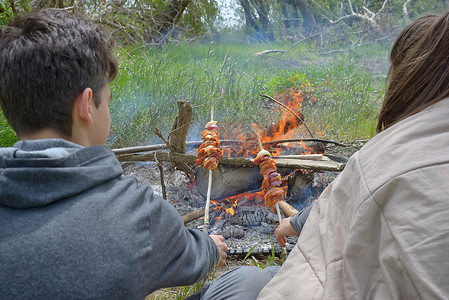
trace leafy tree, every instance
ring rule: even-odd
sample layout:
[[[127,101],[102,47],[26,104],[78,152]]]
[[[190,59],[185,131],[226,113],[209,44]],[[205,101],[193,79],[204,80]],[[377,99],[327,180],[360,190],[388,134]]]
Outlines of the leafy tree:
[[[102,0],[98,1],[92,0],[33,0],[29,1],[23,0],[10,0],[9,4],[4,1],[0,2],[0,23],[5,24],[13,16],[30,10],[50,7],[59,8],[88,15],[95,21],[103,24],[111,29],[112,33],[124,42],[133,43],[150,42],[163,42],[180,35],[194,37],[199,37],[213,30],[213,21],[218,13],[216,0]]]

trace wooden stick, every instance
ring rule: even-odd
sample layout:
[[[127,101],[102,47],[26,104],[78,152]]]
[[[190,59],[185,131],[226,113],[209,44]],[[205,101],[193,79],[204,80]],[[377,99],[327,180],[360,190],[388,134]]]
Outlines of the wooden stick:
[[[289,217],[293,217],[295,215],[299,213],[299,211],[289,204],[287,202],[283,201],[279,201],[278,203],[280,208],[283,212],[285,216]]]
[[[206,234],[208,234],[209,224],[209,213],[210,199],[212,183],[212,170],[209,169],[208,184],[207,193],[205,210],[204,215],[204,223],[203,232]],[[213,121],[213,116],[214,110],[213,112],[213,107],[211,104],[211,121]]]
[[[277,203],[276,201],[275,206],[277,213],[279,224],[281,224],[282,219],[278,202]],[[257,134],[259,147],[261,151],[264,150],[262,145],[259,132],[257,130]],[[287,252],[285,247],[282,247],[282,249],[285,255]]]
[[[142,153],[136,153],[117,155],[117,159],[121,162],[142,161],[181,161],[181,162],[194,164],[198,156],[191,154],[185,154],[161,151],[154,151],[156,152]],[[343,170],[346,164],[333,161],[321,160],[310,160],[288,159],[278,159],[274,157],[277,167],[299,169],[304,169],[318,171],[334,171],[338,172]],[[221,157],[218,164],[224,165],[228,165],[240,167],[254,167],[257,166],[253,163],[253,159],[245,158],[235,158]]]
[[[153,145],[143,146],[139,146],[123,148],[111,149],[117,155],[129,154],[130,153],[147,152],[157,150],[167,149],[171,148],[165,144],[155,144]],[[336,141],[323,139],[313,138],[305,138],[303,139],[284,139],[271,141],[262,143],[264,145],[268,145],[272,146],[283,143],[302,142],[321,142],[325,144],[329,143],[338,146],[347,147],[347,145],[340,143]],[[220,140],[221,145],[240,144],[247,144],[251,145],[254,144],[254,141],[238,140]],[[204,141],[190,141],[185,144],[191,147],[197,147],[201,145]]]
[[[210,198],[212,183],[212,170],[209,170],[208,185],[207,193],[205,210],[204,213],[204,223],[203,232],[206,234],[208,234],[209,225],[209,214]]]
[[[200,217],[204,215],[205,210],[204,208],[200,208],[200,209],[193,211],[184,215],[182,215],[182,220],[183,218],[184,224],[185,224],[199,218]]]
[[[307,154],[303,155],[281,155],[274,157],[277,159],[296,159],[313,160],[331,160],[326,156],[325,156],[322,154]]]

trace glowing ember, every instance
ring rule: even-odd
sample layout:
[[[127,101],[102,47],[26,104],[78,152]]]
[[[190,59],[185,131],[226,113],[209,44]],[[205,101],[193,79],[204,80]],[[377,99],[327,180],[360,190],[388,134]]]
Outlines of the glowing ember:
[[[264,193],[265,192],[261,191],[250,193],[246,192],[226,198],[219,200],[211,200],[212,207],[217,213],[223,211],[228,214],[233,215],[235,214],[237,206],[240,200],[246,197],[247,200],[253,201],[257,203],[263,203],[264,199]],[[282,186],[281,188],[285,194],[288,186]],[[221,217],[217,217],[214,219],[221,219]]]
[[[245,193],[226,198],[220,201],[212,201],[211,199],[211,204],[213,205],[213,209],[218,212],[222,211],[223,210],[227,213],[233,215],[234,215],[235,211],[234,209],[237,205],[239,199],[244,196],[246,195],[246,191]]]

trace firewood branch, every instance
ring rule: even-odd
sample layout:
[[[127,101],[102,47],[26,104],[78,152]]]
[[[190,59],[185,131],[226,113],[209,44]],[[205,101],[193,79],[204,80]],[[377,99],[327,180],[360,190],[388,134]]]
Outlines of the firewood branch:
[[[140,146],[123,148],[113,149],[112,151],[117,155],[127,154],[132,153],[145,152],[158,150],[169,149],[169,147],[165,144],[154,144],[156,145]],[[283,143],[302,142],[320,142],[326,144],[330,143],[338,146],[347,147],[347,145],[336,141],[324,139],[312,138],[306,138],[302,139],[284,139],[271,141],[262,143],[264,145],[269,145],[271,146]],[[234,140],[220,140],[221,145],[242,144],[253,145],[257,142],[253,141]],[[187,146],[195,147],[199,147],[203,141],[193,141],[189,142],[185,142]]]
[[[194,164],[197,157],[196,155],[159,151],[153,151],[155,152],[125,154],[117,155],[117,159],[122,162],[127,161],[163,161],[172,162],[189,163]],[[289,159],[278,159],[274,158],[276,166],[280,167],[321,171],[343,171],[345,164],[339,163],[332,161],[317,161],[311,160]],[[232,158],[222,157],[218,163],[221,164],[243,167],[245,166],[250,167],[256,167],[252,159],[244,158]]]

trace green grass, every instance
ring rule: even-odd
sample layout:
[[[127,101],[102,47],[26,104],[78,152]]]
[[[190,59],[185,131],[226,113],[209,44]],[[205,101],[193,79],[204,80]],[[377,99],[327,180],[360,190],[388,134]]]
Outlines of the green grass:
[[[223,138],[234,138],[242,134],[251,135],[253,131],[251,124],[256,124],[262,127],[278,122],[284,110],[258,94],[266,94],[275,98],[289,89],[302,90],[306,98],[301,108],[305,121],[315,137],[334,139],[342,142],[370,138],[375,134],[375,127],[384,89],[388,47],[380,45],[372,45],[346,52],[320,56],[317,51],[305,44],[291,48],[281,45],[252,45],[212,44],[172,45],[149,48],[144,47],[120,48],[117,52],[119,60],[119,76],[110,84],[113,97],[111,104],[112,129],[106,145],[114,148],[162,142],[153,132],[157,125],[167,138],[173,120],[177,113],[177,100],[190,101],[193,107],[193,123],[189,132],[190,138],[198,139],[203,125],[209,121],[211,104],[214,108],[214,119],[218,121]],[[0,146],[10,146],[17,139],[1,113]],[[254,54],[269,49],[282,49],[286,52],[259,56]],[[306,131],[295,132],[297,137],[308,136]]]
[[[319,56],[316,51],[311,51],[304,45],[292,49],[286,48],[284,53],[274,53],[267,56],[256,56],[255,53],[269,49],[282,49],[282,45],[230,45],[198,44],[196,45],[173,45],[156,48],[131,48],[119,50],[120,71],[118,77],[110,86],[114,96],[111,105],[111,112],[113,121],[111,134],[108,144],[112,147],[120,147],[161,142],[154,134],[155,126],[159,127],[167,137],[173,119],[177,113],[176,100],[190,101],[194,109],[194,126],[191,130],[192,136],[198,138],[199,128],[209,120],[211,104],[214,108],[214,119],[228,128],[223,133],[229,137],[236,136],[235,132],[228,131],[229,127],[238,128],[246,134],[251,132],[251,124],[262,126],[278,121],[282,110],[275,110],[272,102],[258,95],[262,93],[274,97],[291,88],[307,90],[307,94],[317,101],[306,101],[302,108],[306,123],[312,129],[315,136],[346,141],[371,138],[374,134],[377,116],[384,88],[385,67],[378,70],[378,65],[386,65],[387,48],[375,45],[371,48],[330,56]],[[364,66],[371,63],[371,70]]]

